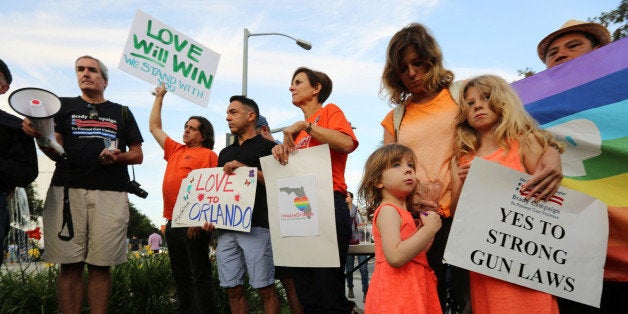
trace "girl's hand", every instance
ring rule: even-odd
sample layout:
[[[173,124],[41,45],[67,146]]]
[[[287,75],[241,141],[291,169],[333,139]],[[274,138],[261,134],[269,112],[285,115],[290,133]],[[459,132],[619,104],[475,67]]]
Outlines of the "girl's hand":
[[[421,228],[430,228],[433,230],[434,234],[440,229],[442,224],[440,215],[437,213],[433,211],[427,211],[422,213],[421,213],[420,217],[423,227]]]
[[[215,230],[215,225],[213,223],[205,222],[203,226],[202,227],[203,230],[209,232],[213,232],[211,231]]]

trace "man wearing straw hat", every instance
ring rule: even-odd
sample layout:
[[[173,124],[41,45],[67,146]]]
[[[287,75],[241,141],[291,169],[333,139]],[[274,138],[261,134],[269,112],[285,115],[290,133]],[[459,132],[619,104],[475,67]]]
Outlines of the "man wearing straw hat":
[[[608,29],[602,25],[598,23],[569,20],[559,29],[546,36],[537,46],[537,52],[539,57],[546,65],[548,69],[584,55],[594,50],[610,43],[611,39]],[[559,308],[561,313],[618,313],[626,311],[628,307],[628,282],[624,281],[612,281],[605,279],[603,285],[602,299],[600,309],[565,299],[559,298]],[[628,272],[628,268],[624,270]]]
[[[597,23],[569,20],[558,30],[553,32],[540,41],[537,47],[537,52],[542,62],[549,68],[576,58],[603,46],[610,42],[610,32],[602,25]]]

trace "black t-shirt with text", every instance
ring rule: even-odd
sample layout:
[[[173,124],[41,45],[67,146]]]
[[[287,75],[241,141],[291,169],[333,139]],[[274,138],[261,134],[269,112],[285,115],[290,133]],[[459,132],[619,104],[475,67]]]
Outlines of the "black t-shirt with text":
[[[139,128],[130,110],[123,113],[123,106],[109,101],[97,104],[90,104],[80,97],[61,97],[61,110],[54,116],[55,126],[55,131],[62,135],[64,149],[68,157],[68,187],[73,188],[80,188],[94,190],[125,191],[129,178],[127,166],[119,164],[101,165],[98,154],[105,148],[104,138],[118,139],[118,149],[125,153],[127,146],[144,142]],[[65,163],[58,160],[51,184],[55,186],[63,186],[65,182]]]

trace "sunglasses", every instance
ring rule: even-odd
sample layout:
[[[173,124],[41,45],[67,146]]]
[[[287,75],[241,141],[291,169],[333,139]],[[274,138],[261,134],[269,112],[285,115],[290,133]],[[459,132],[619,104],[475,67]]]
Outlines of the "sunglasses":
[[[93,120],[98,118],[98,113],[95,106],[92,104],[87,104],[87,108],[89,109],[89,119]]]

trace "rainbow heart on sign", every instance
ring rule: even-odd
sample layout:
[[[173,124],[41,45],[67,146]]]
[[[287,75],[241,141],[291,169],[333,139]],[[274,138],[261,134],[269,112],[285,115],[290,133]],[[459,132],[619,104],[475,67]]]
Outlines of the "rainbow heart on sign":
[[[294,199],[294,203],[297,208],[301,211],[303,211],[308,207],[309,203],[307,196],[302,196],[304,197],[297,197]]]

